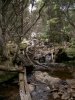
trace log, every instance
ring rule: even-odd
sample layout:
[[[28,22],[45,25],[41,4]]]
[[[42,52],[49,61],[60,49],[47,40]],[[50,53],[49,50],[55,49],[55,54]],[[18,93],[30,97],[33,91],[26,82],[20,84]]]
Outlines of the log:
[[[27,82],[26,73],[26,68],[24,68],[24,72],[25,73],[19,73],[19,88],[20,96],[21,100],[31,100],[31,96],[30,95],[28,86]],[[20,66],[21,67],[23,68],[24,67]]]
[[[42,64],[37,62],[36,61],[34,65],[35,67],[34,71],[45,70],[50,70],[48,71],[53,70],[61,70],[59,71],[64,70],[66,69],[67,71],[67,69],[71,71],[72,69],[73,73],[75,71],[75,67],[70,65],[68,65],[61,63],[51,63],[47,65],[46,64]],[[0,71],[14,72],[20,72],[18,73],[23,72],[24,74],[24,71],[22,67],[16,67],[18,68],[13,67],[9,67],[1,65],[0,66]]]
[[[4,71],[11,72],[23,72],[23,69],[19,68],[12,67],[8,67],[1,65],[0,66],[0,71]]]
[[[65,71],[65,70],[70,72],[72,72],[70,73],[75,72],[75,66],[67,65],[62,63],[58,64],[60,63],[50,63],[49,65],[45,65],[39,64],[36,66],[34,71],[48,71],[52,72],[57,71]]]

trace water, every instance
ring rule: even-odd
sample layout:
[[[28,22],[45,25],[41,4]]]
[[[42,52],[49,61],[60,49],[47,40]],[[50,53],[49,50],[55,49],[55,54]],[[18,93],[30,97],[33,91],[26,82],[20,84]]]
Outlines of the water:
[[[20,100],[19,91],[19,87],[18,82],[15,84],[7,82],[9,83],[5,84],[1,84],[0,87],[0,100]],[[48,72],[50,76],[59,77],[59,78],[64,80],[69,79],[73,79],[73,77],[72,73],[68,72],[70,71],[64,70],[65,71],[61,70],[62,71],[57,70],[59,71],[55,71],[52,73],[48,71],[46,72]],[[53,97],[49,96],[49,100],[53,100]],[[57,99],[60,100],[62,99]]]
[[[69,73],[71,72],[64,70],[66,71],[54,71],[53,73],[49,73],[48,71],[49,75],[56,77],[58,77],[63,80],[68,79],[73,79],[73,77],[72,73]]]
[[[10,84],[8,85],[0,85],[0,100],[20,100],[19,97],[19,86],[16,84]]]

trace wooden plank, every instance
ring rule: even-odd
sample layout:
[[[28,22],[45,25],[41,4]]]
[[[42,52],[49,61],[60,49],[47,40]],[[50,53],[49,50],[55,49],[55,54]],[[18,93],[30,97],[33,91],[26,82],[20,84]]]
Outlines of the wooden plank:
[[[20,96],[21,100],[31,100],[31,96],[30,95],[28,86],[27,82],[26,73],[26,68],[24,68],[24,73],[19,73],[19,88]]]
[[[31,98],[28,85],[27,82],[26,71],[26,67],[24,70],[24,80],[26,93],[28,100],[31,100]]]
[[[24,74],[23,73],[19,73],[19,88],[20,96],[21,100],[27,100],[26,97],[24,84]]]

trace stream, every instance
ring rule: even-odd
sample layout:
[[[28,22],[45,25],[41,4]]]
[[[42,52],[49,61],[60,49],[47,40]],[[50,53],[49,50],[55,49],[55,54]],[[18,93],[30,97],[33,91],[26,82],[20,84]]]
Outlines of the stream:
[[[20,100],[19,97],[20,99],[19,94],[19,86],[16,84],[8,84],[6,85],[0,85],[0,100]]]
[[[56,71],[53,73],[51,73],[44,71],[45,72],[37,71],[35,72],[29,76],[28,77],[28,82],[31,95],[32,99],[33,100],[75,100],[75,87],[73,87],[74,97],[73,95],[74,99],[73,98],[71,99],[60,99],[57,93],[57,90],[60,94],[60,91],[62,91],[66,88],[64,87],[67,86],[69,90],[65,90],[64,92],[65,94],[65,91],[69,92],[73,88],[69,88],[71,87],[71,84],[75,86],[74,83],[75,85],[75,79],[74,79],[72,74],[71,76],[71,73],[66,71],[62,72],[64,71],[59,72],[61,71]],[[8,82],[5,84],[0,84],[0,100],[20,100],[19,91],[19,87],[18,82],[16,83]],[[64,97],[65,95],[63,94],[62,98],[68,98],[69,96],[69,94],[68,94],[66,95],[68,96]],[[64,88],[62,89],[59,88],[59,92],[58,89],[56,88],[60,87]],[[61,93],[60,95],[62,95]]]

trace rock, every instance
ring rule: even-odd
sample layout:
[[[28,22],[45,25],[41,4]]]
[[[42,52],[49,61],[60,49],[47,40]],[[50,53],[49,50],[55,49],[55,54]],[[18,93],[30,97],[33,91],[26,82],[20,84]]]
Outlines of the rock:
[[[36,94],[36,92],[32,92],[32,95],[35,96]]]
[[[68,99],[71,100],[75,100],[72,98]]]
[[[30,93],[31,92],[34,90],[34,85],[29,84]]]
[[[32,92],[31,90],[32,100],[47,100],[49,94],[50,88],[46,85],[41,83],[37,83],[34,90]]]
[[[54,85],[59,83],[60,79],[59,78],[55,78],[50,76],[49,75],[47,72],[43,72],[39,71],[37,72],[35,72],[35,74],[36,80],[44,82],[44,83]]]
[[[61,97],[63,93],[59,91],[58,94],[60,97]]]
[[[66,79],[67,83],[70,84],[74,84],[75,83],[75,79]]]
[[[7,98],[0,95],[0,100],[5,100]]]
[[[48,63],[52,62],[52,55],[53,54],[49,53],[45,56],[45,62]]]
[[[69,94],[66,92],[65,91],[61,98],[62,100],[66,100],[70,99],[70,94]]]
[[[74,97],[75,99],[75,91],[73,89],[72,91],[72,97]]]
[[[54,89],[51,91],[55,92],[58,92],[58,89]]]
[[[71,80],[66,80],[69,85],[70,85],[72,89],[75,89],[75,79],[69,79]]]
[[[30,86],[31,90],[32,100],[62,100],[60,99],[65,100],[75,100],[75,90],[71,88],[72,86],[71,85],[75,86],[73,85],[75,85],[74,80],[69,81],[71,80],[61,80],[60,78],[56,78],[51,76],[46,72],[36,71],[32,76],[32,78],[30,78],[30,84],[31,88]],[[33,85],[31,85],[32,82]]]
[[[60,98],[60,97],[57,92],[53,92],[53,98],[56,99]]]

